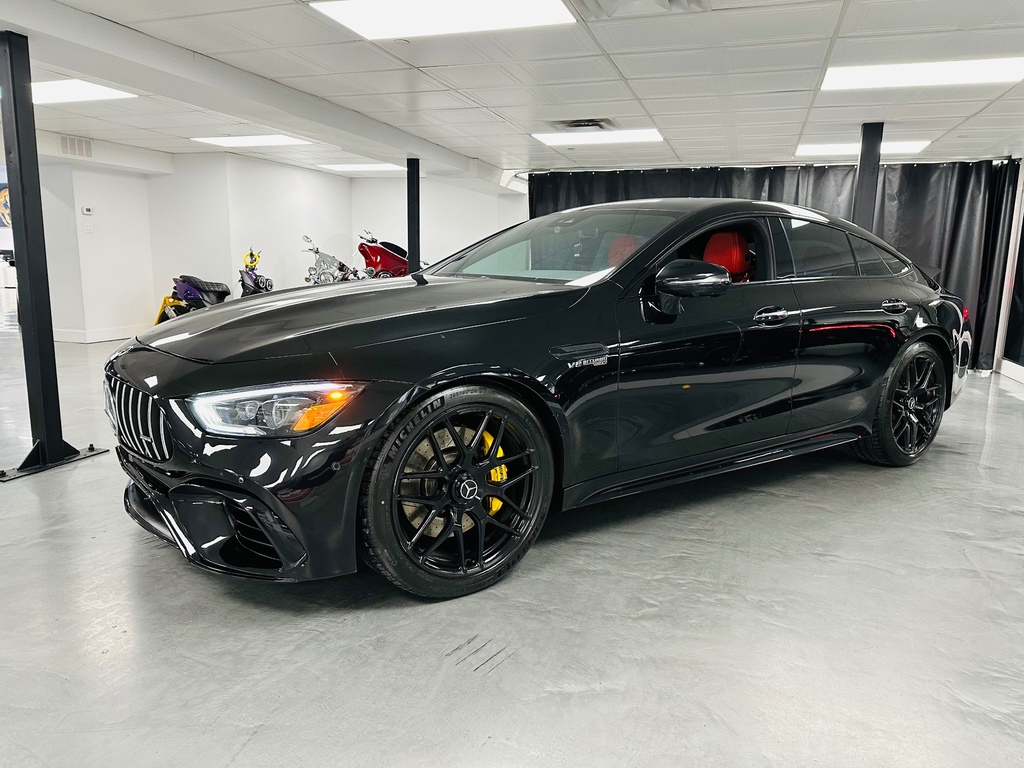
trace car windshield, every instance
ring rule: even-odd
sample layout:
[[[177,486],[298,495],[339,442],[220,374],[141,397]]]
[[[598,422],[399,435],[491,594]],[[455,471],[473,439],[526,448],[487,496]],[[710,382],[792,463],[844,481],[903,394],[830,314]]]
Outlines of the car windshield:
[[[519,225],[462,253],[431,270],[434,274],[493,277],[579,285],[589,285],[607,276],[645,244],[678,219],[679,213],[641,209],[604,210],[583,209],[547,215]]]

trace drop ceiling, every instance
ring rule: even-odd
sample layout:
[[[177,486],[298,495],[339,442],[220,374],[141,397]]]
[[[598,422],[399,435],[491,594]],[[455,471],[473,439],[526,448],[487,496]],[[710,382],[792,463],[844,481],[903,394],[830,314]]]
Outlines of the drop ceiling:
[[[931,140],[919,160],[971,159],[1019,155],[1024,149],[1024,85],[988,85],[860,91],[818,92],[827,65],[857,65],[1024,55],[1024,2],[1020,0],[832,0],[569,0],[580,23],[561,27],[380,42],[367,41],[296,0],[66,0],[63,4],[336,104],[497,169],[642,167],[793,162],[797,144],[857,142],[862,121],[885,121],[887,140]],[[274,109],[256,121],[166,98],[156,91],[131,100],[37,108],[40,129],[175,153],[213,151],[189,140],[196,136],[291,132]],[[659,128],[664,144],[550,149],[529,134],[550,131],[553,121],[608,117],[623,129]],[[401,152],[385,152],[366,135],[367,142],[315,141],[309,146],[247,150],[243,153],[309,166],[365,159],[400,162]],[[39,79],[73,75],[116,86],[88,71],[75,72],[39,60]]]

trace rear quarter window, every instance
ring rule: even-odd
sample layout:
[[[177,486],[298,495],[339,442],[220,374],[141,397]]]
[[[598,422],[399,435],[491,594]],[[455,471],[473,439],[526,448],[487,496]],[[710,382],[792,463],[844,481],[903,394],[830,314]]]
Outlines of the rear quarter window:
[[[849,237],[861,276],[877,276],[900,275],[908,270],[908,265],[896,256],[864,239],[851,234]]]
[[[793,260],[793,272],[796,277],[819,277],[858,276],[857,264],[845,232],[829,226],[799,219],[782,219],[782,225],[790,246]]]

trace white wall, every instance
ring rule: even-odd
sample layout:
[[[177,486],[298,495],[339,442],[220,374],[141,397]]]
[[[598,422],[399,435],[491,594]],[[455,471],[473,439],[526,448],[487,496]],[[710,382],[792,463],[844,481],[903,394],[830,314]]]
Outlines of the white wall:
[[[84,298],[82,290],[81,264],[75,218],[76,208],[72,165],[65,163],[40,165],[40,174],[46,251],[54,335],[57,341],[87,342],[85,321]]]
[[[427,179],[421,179],[421,247],[423,264],[433,263],[499,230],[528,219],[528,198],[518,194],[493,196]],[[406,180],[393,179],[353,179],[352,184],[352,231],[356,234],[367,228],[380,239],[407,246]]]
[[[124,171],[82,163],[46,162],[41,172],[55,330],[57,340],[88,342],[128,337],[151,325],[162,297],[170,291],[173,277],[185,274],[230,285],[234,298],[239,296],[238,274],[244,254],[251,245],[263,253],[259,271],[274,279],[277,288],[300,287],[312,260],[301,238],[306,233],[326,250],[354,266],[355,234],[370,228],[379,238],[407,245],[405,178],[351,180],[342,176],[218,152],[173,156],[173,173],[161,175]],[[423,262],[432,263],[490,234],[527,218],[527,197],[514,194],[490,195],[431,180],[421,181]],[[86,205],[94,210],[91,216],[81,214]]]
[[[150,215],[147,177],[143,175],[89,167],[75,168],[73,172],[75,205],[87,342],[127,338],[151,325],[158,307],[154,302],[154,278],[151,251]],[[83,215],[82,207],[92,207],[93,215]]]
[[[351,203],[350,180],[341,176],[229,154],[227,161],[231,270],[230,281],[235,297],[239,295],[238,270],[242,268],[242,256],[252,247],[262,253],[258,271],[274,280],[276,289],[302,286],[308,269],[313,263],[313,256],[302,251],[309,246],[302,241],[302,235],[307,234],[321,247],[351,265]]]
[[[232,252],[229,227],[229,203],[227,173],[227,156],[224,152],[192,155],[175,155],[173,175],[149,177],[148,193],[152,259],[153,289],[151,296],[154,318],[161,299],[173,288],[172,278],[187,274],[209,281],[231,283],[235,258]]]
[[[40,167],[40,175],[54,336],[56,340],[86,343],[127,338],[151,325],[155,314],[147,177],[143,175],[78,164],[44,162]],[[94,213],[88,217],[81,212],[84,207],[91,207]]]

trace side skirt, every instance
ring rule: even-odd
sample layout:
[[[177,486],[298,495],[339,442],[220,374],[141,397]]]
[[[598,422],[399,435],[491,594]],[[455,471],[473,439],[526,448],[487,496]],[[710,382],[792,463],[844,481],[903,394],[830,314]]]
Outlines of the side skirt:
[[[690,466],[635,479],[628,479],[615,475],[588,481],[566,489],[564,509],[585,506],[662,488],[735,470],[767,463],[837,446],[855,441],[865,434],[864,429],[848,429],[807,438],[722,460]]]

